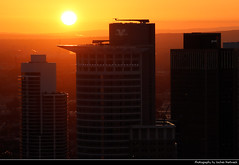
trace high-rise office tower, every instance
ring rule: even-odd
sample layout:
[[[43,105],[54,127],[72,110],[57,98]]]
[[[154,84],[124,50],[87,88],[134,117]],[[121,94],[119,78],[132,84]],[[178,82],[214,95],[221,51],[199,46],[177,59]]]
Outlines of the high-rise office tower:
[[[238,146],[238,123],[239,119],[238,106],[238,61],[238,52],[233,49],[221,49],[221,38],[219,33],[192,33],[190,34],[184,34],[184,49],[171,50],[171,111],[172,119],[176,127],[179,158],[190,158],[194,159],[199,158],[234,158],[237,156]]]
[[[155,125],[155,33],[155,24],[150,23],[146,20],[141,20],[140,23],[116,23],[110,24],[109,41],[105,45],[104,41],[95,40],[93,45],[59,46],[65,49],[72,51],[76,53],[77,67],[76,79],[77,101],[77,125],[78,157],[81,158],[129,158],[129,133],[131,125]]]
[[[50,159],[67,158],[67,94],[58,92],[56,92],[56,64],[46,62],[46,55],[32,55],[30,63],[22,63],[21,68],[21,74],[20,78],[21,86],[21,106],[22,114],[21,137],[21,158],[26,159]]]

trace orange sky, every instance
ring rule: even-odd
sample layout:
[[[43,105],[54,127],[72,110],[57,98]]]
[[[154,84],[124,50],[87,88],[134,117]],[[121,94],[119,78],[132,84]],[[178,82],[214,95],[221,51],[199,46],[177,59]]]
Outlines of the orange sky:
[[[239,5],[239,0],[156,0],[122,0],[118,1],[110,0],[2,0],[0,3],[0,20],[1,24],[0,28],[0,32],[15,33],[58,33],[74,31],[103,30],[108,30],[108,24],[114,22],[113,18],[147,18],[156,23],[156,29],[163,32],[186,29],[226,27],[239,27],[239,13],[238,9]],[[67,10],[73,11],[78,15],[78,20],[76,24],[72,26],[67,26],[62,23],[60,19],[62,13]]]

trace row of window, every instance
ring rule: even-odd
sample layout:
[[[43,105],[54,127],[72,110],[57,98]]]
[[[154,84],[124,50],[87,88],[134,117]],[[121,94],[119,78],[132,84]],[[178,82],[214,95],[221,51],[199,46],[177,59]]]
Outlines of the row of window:
[[[99,159],[104,158],[116,158],[117,154],[119,154],[119,158],[122,158],[122,154],[128,154],[128,148],[126,149],[114,148],[116,149],[107,149],[107,150],[103,148],[102,149],[88,148],[79,147],[78,149],[79,153],[79,157],[81,157],[85,159],[85,157],[86,159],[88,155],[90,159],[92,157],[89,155],[93,155],[94,158],[99,157]]]
[[[100,120],[105,121],[109,120],[107,121],[116,120],[114,121],[119,120],[135,120],[140,119],[141,116],[138,114],[139,115],[133,114],[134,115],[129,114],[113,115],[114,114],[110,115],[98,115],[82,114],[77,114],[77,119],[80,120]]]
[[[94,94],[84,93],[78,93],[77,95],[77,99],[80,100],[84,101],[89,100],[93,101],[96,100],[107,100],[111,101],[116,100],[134,100],[141,99],[141,95],[140,92],[136,92],[138,93],[126,93],[128,94],[118,93],[114,94],[108,93],[110,94],[104,93],[95,94],[93,93]]]
[[[93,54],[81,54],[78,58],[79,62],[80,60],[91,59],[136,59],[140,58],[140,54],[134,54],[136,53],[130,54],[131,53],[119,54],[102,54],[104,53],[95,54],[91,53]]]
[[[140,74],[125,74],[111,75],[107,75],[91,74],[82,74],[78,73],[77,75],[77,79],[80,80],[88,79],[92,79],[96,81],[97,80],[103,81],[110,80],[115,80],[130,79],[140,79]]]
[[[85,147],[83,146],[87,147],[102,148],[106,149],[106,148],[110,149],[115,148],[124,148],[128,147],[127,143],[112,142],[99,142],[101,141],[97,142],[93,142],[85,141],[78,140],[78,145],[82,147]],[[101,140],[103,141],[103,139]]]
[[[118,133],[127,134],[129,133],[129,129],[128,127],[124,128],[106,128],[108,127],[100,128],[96,128],[82,127],[78,127],[80,132],[83,133],[88,133],[97,134],[104,133],[109,134],[113,133],[120,134]],[[87,141],[90,139],[83,139]],[[113,141],[115,140],[111,140],[109,141]]]
[[[78,136],[77,134],[78,139],[83,139],[91,140],[102,141],[103,138],[105,140],[103,141],[112,140],[116,140],[114,141],[120,140],[118,141],[122,140],[126,140],[124,139],[128,140],[129,138],[128,134],[123,135],[117,134],[118,135],[110,134],[98,134],[100,135],[94,134],[89,134],[85,133],[85,134],[82,132],[78,132]],[[79,143],[80,140],[78,140]]]
[[[21,83],[22,86],[27,85],[40,85],[40,80],[35,80],[27,79],[23,79]]]
[[[175,69],[186,69],[193,70],[197,69],[201,70],[208,69],[217,69],[219,68],[230,69],[235,67],[235,57],[237,57],[232,54],[232,51],[224,51],[220,52],[214,51],[178,51],[176,50],[172,52],[171,60],[172,68]]]
[[[44,118],[44,120],[49,120],[55,118],[53,119],[58,120],[66,118],[66,114],[67,112],[65,111],[61,113],[58,112],[54,114],[52,113],[42,113],[40,114],[40,112],[38,113],[34,112],[32,114],[30,110],[30,112],[23,111],[22,113],[22,117],[24,117],[24,118],[28,116],[32,118],[36,117],[40,116],[39,115],[42,115],[42,118]]]
[[[80,106],[105,106],[103,107],[112,106],[114,107],[115,106],[141,106],[141,101],[113,101],[115,102],[111,101],[93,101],[95,102],[89,101],[79,101],[81,100],[77,101],[77,105]]]
[[[94,59],[96,60],[89,59],[91,60],[86,59],[84,60],[80,60],[78,64],[77,62],[78,65],[87,64],[93,65],[98,64],[102,64],[111,66],[117,64],[140,64],[140,60],[138,59],[131,59],[121,60],[105,59],[107,60],[101,59],[98,60]]]
[[[136,125],[140,124],[140,119],[136,120],[126,121],[99,121],[96,121],[78,120],[77,123],[78,126],[82,126],[95,127],[99,127],[97,128],[102,127],[123,127],[127,126]]]
[[[21,75],[24,76],[40,76],[41,75],[40,72],[22,72]]]
[[[115,88],[117,87],[113,88],[99,88],[83,87],[77,87],[77,92],[79,93],[83,92],[84,94],[84,92],[89,93],[132,93],[136,92],[136,93],[141,91],[141,88],[139,87],[121,87]]]
[[[103,72],[107,71],[111,72],[116,71],[140,71],[140,67],[138,66],[127,67],[123,66],[111,67],[106,67],[102,66],[96,67],[80,66],[78,66],[77,69],[78,72],[82,72],[93,71],[91,72],[95,71],[93,72],[103,71],[101,72],[105,71]]]
[[[79,114],[84,113],[89,113],[96,114],[100,113],[113,114],[124,114],[137,113],[141,112],[141,108],[139,107],[130,107],[124,108],[120,107],[112,108],[113,107],[109,108],[103,108],[103,109],[100,107],[94,107],[96,108],[88,107],[79,107],[78,106],[77,111]]]
[[[103,82],[97,81],[87,81],[77,80],[77,86],[86,86],[90,87],[91,86],[96,87],[103,86],[108,87],[106,86],[112,87],[117,86],[115,87],[120,86],[120,87],[127,86],[138,86],[140,85],[140,81],[139,80],[123,81],[125,80],[109,81],[101,81]]]
[[[44,137],[46,142],[50,142],[52,137],[54,137],[54,139],[58,139],[58,143],[62,143],[62,141],[63,141],[67,138],[66,129],[66,128],[64,130],[56,131],[51,130],[53,131],[47,130],[46,132],[44,129],[44,135],[42,137],[42,141],[44,141]],[[34,140],[32,140],[34,136],[37,137],[39,136],[40,132],[32,132],[24,130],[23,129],[22,136],[23,142],[25,141],[26,143],[27,139],[30,141],[34,141],[36,142],[40,139],[38,138]]]

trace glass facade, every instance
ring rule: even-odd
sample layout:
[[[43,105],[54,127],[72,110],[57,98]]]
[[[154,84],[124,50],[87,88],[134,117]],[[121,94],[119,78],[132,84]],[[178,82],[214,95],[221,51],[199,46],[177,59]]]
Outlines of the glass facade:
[[[139,125],[141,121],[141,58],[142,54],[131,49],[117,49],[117,51],[112,51],[111,48],[100,48],[100,53],[94,53],[95,47],[94,49],[90,49],[86,52],[77,54],[77,115],[78,137],[78,156],[81,158],[128,158],[129,142],[129,125]]]

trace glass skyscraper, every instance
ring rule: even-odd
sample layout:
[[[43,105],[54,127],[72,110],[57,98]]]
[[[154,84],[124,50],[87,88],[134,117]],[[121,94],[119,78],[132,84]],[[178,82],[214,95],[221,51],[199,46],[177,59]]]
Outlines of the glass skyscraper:
[[[77,128],[78,158],[129,158],[130,153],[129,148],[129,140],[130,126],[135,125],[155,125],[155,24],[144,22],[138,23],[116,23],[110,24],[109,41],[105,41],[96,40],[90,45],[58,46],[76,53],[77,71],[76,75],[77,105]]]

